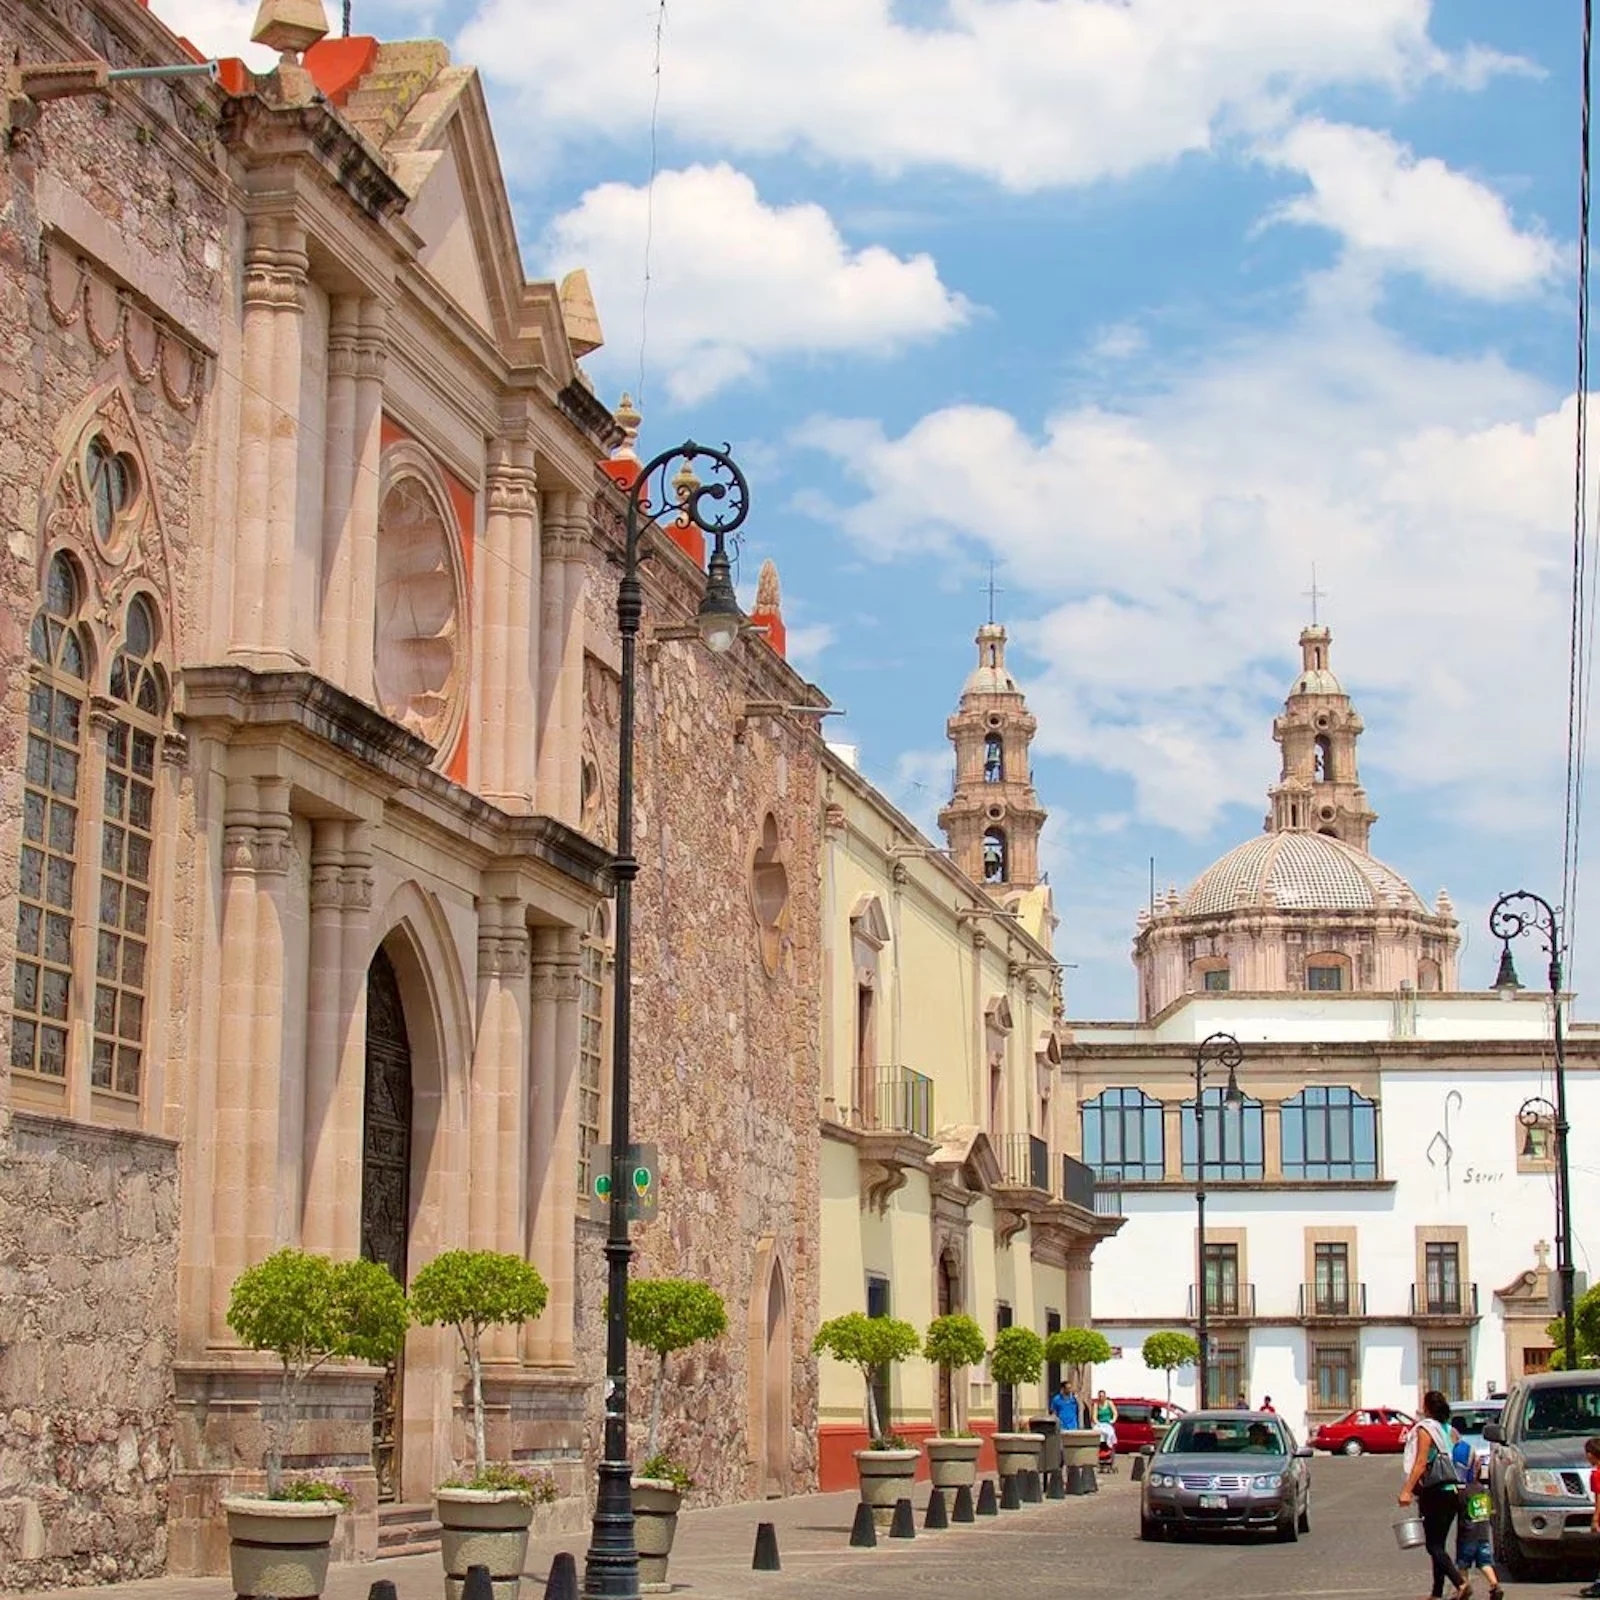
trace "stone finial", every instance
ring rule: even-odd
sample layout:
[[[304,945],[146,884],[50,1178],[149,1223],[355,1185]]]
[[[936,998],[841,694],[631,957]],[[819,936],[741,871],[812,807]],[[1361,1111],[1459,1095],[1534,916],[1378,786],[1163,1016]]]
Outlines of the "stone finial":
[[[578,268],[568,273],[559,286],[559,304],[564,328],[574,357],[581,358],[604,346],[604,336],[587,273],[584,269]]]
[[[680,508],[687,508],[691,502],[695,491],[700,487],[701,481],[693,470],[692,465],[687,461],[671,481],[675,502]]]
[[[1436,901],[1436,910],[1438,915],[1442,917],[1453,917],[1453,900],[1446,888],[1441,887],[1438,893]]]
[[[770,558],[763,562],[759,572],[754,610],[763,612],[778,613],[781,609],[781,595],[778,572],[775,564]]]
[[[612,413],[623,434],[623,439],[613,452],[612,458],[630,461],[637,461],[637,438],[642,422],[642,417],[629,394],[624,391]]]
[[[329,31],[323,0],[261,0],[251,37],[254,42],[288,55],[298,55],[325,37]]]

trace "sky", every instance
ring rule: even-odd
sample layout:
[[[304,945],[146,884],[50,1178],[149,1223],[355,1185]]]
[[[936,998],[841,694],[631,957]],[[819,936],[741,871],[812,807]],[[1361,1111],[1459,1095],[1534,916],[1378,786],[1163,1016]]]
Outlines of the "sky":
[[[1314,567],[1335,668],[1365,720],[1360,771],[1378,820],[1371,847],[1431,901],[1448,886],[1463,927],[1462,985],[1487,987],[1499,955],[1485,923],[1496,894],[1523,887],[1560,899],[1573,479],[1579,0],[886,0],[354,0],[354,29],[387,39],[436,35],[483,72],[529,277],[588,268],[607,341],[585,364],[602,398],[640,401],[643,455],[689,437],[729,443],[752,484],[741,584],[770,556],[782,577],[792,661],[841,708],[826,735],[859,748],[862,769],[928,831],[953,779],[944,726],[972,663],[991,570],[1011,658],[1039,724],[1033,755],[1070,1017],[1132,1016],[1131,935],[1150,883],[1182,885],[1260,827],[1278,762],[1270,722],[1296,672]],[[244,55],[255,0],[153,0],[156,12],[209,51]],[[1570,923],[1579,1015],[1600,1016],[1599,861],[1583,875]],[[1532,947],[1519,956],[1524,979],[1543,971]]]

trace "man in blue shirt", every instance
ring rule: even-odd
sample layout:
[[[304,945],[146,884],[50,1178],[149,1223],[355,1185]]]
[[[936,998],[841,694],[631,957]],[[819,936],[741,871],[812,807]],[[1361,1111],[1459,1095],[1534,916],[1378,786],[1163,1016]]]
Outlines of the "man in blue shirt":
[[[1057,1420],[1061,1431],[1081,1428],[1081,1413],[1080,1404],[1070,1383],[1063,1381],[1057,1393],[1051,1398],[1050,1408]]]

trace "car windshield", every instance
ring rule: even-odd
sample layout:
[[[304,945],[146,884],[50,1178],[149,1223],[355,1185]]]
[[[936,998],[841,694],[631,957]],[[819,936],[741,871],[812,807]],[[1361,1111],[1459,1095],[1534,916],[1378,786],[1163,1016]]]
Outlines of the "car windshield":
[[[1260,1420],[1200,1417],[1183,1419],[1170,1429],[1162,1445],[1164,1454],[1192,1454],[1215,1453],[1287,1456],[1289,1452],[1282,1430],[1276,1423]]]
[[[1485,1406],[1464,1406],[1452,1408],[1451,1421],[1456,1430],[1463,1434],[1481,1434],[1484,1424],[1500,1419],[1502,1407],[1498,1404]]]
[[[1594,1385],[1556,1385],[1532,1389],[1526,1398],[1522,1432],[1526,1439],[1541,1439],[1586,1436],[1600,1433],[1600,1384]]]

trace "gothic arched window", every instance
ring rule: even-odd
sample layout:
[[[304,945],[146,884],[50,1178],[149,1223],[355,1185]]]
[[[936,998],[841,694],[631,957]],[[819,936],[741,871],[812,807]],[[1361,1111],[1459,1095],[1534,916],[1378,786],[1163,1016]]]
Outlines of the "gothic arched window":
[[[986,738],[983,775],[985,783],[998,783],[1004,780],[1004,757],[1002,736],[997,733],[992,733]]]
[[[57,554],[46,574],[44,604],[30,628],[31,677],[23,794],[24,801],[10,1060],[14,1071],[64,1082],[68,1071],[68,1033],[72,1000],[74,911],[79,841],[80,776],[88,684],[88,653],[79,618],[84,596],[77,572],[67,557]]]
[[[995,827],[986,831],[983,838],[983,882],[988,883],[999,883],[1008,880],[1008,856],[1006,835],[1002,829]]]

